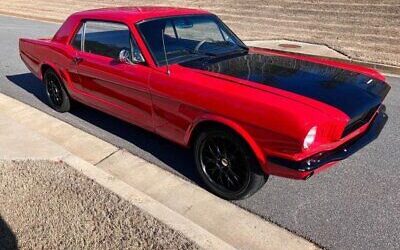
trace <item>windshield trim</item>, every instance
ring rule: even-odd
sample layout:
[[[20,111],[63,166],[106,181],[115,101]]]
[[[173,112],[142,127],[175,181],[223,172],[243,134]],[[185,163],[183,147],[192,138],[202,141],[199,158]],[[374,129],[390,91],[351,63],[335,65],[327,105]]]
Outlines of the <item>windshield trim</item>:
[[[166,65],[166,61],[161,63],[157,61],[147,41],[140,28],[140,25],[144,23],[153,21],[158,20],[168,19],[182,17],[196,17],[200,16],[211,17],[215,19],[218,23],[219,25],[223,26],[223,28],[230,32],[233,37],[239,42],[242,47],[247,49],[248,51],[248,48],[238,36],[215,14],[188,14],[186,15],[174,15],[163,17],[159,17],[142,20],[136,23],[135,24],[136,30],[137,30],[147,49],[151,56],[154,63],[157,67],[161,67]],[[197,58],[189,59],[185,60],[185,62],[197,59],[199,58]],[[182,62],[175,62],[171,65],[176,64],[183,63],[183,61]]]

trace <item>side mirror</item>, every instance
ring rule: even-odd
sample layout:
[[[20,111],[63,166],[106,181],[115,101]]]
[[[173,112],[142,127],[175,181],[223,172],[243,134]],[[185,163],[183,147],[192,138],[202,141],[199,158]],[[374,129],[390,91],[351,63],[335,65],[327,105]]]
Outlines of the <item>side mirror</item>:
[[[129,51],[124,49],[125,50],[121,50],[119,54],[119,61],[122,63],[132,64],[131,58],[130,58],[131,56]]]

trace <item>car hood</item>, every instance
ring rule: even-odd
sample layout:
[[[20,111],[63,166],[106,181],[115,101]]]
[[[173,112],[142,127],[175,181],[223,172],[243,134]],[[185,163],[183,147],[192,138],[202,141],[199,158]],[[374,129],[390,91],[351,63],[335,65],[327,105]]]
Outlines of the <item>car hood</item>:
[[[273,54],[269,55],[253,53],[246,53],[238,55],[230,56],[222,58],[207,60],[198,60],[180,64],[182,66],[225,75],[243,80],[265,85],[298,94],[327,104],[340,110],[349,116],[350,120],[354,120],[358,119],[379,106],[389,91],[390,86],[383,81],[364,74],[322,64],[312,62],[295,58],[282,56]]]

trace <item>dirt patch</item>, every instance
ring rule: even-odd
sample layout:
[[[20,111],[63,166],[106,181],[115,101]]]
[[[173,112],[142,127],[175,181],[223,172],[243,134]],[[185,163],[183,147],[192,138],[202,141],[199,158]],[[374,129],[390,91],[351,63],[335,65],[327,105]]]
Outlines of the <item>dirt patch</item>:
[[[173,230],[131,204],[64,164],[44,161],[26,161],[22,162],[0,162],[0,249],[12,248],[47,249],[185,249],[198,249],[197,245],[186,238],[180,233]]]

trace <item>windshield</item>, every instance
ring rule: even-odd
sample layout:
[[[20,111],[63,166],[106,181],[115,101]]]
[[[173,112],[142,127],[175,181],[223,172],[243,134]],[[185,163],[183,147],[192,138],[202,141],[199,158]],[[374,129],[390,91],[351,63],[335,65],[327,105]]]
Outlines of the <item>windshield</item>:
[[[188,16],[165,18],[147,21],[138,24],[138,28],[155,60],[158,66],[166,64],[166,56],[169,64],[178,63],[205,57],[216,57],[239,52],[247,51],[247,47],[215,16],[211,15],[199,15],[195,16]],[[165,44],[165,52],[162,45]]]

